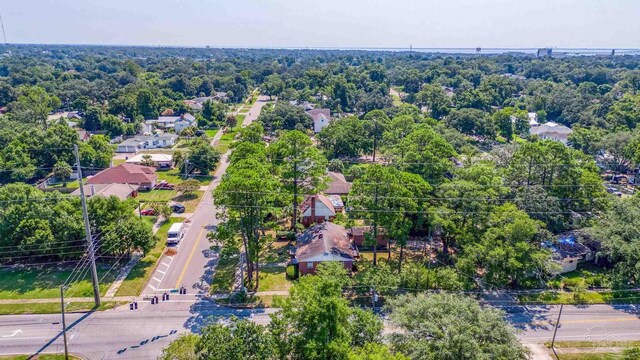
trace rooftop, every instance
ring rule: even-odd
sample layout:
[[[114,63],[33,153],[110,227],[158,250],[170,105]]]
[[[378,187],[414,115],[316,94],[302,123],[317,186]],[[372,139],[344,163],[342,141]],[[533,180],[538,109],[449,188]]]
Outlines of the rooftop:
[[[337,261],[352,260],[358,256],[358,251],[351,243],[346,229],[342,226],[329,222],[325,222],[308,228],[306,231],[297,236],[296,260],[301,261]]]

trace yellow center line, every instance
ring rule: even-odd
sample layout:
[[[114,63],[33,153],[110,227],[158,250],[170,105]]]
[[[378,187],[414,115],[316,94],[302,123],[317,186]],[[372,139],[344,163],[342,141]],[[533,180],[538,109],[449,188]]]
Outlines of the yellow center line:
[[[178,288],[181,284],[183,278],[192,259],[196,249],[204,231],[205,231],[205,228],[203,227],[200,232],[194,244],[190,254],[188,258],[176,283],[175,288]]]

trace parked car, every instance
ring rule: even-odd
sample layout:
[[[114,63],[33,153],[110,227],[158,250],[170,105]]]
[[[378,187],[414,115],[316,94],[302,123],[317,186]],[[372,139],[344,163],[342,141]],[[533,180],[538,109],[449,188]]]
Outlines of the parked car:
[[[174,190],[175,188],[176,187],[172,184],[170,184],[164,180],[155,185],[155,189],[162,190]]]
[[[181,204],[172,204],[171,207],[174,213],[184,213],[185,209],[185,206]]]
[[[156,215],[156,213],[155,209],[151,208],[147,208],[145,209],[144,209],[139,213],[143,216],[152,216]]]

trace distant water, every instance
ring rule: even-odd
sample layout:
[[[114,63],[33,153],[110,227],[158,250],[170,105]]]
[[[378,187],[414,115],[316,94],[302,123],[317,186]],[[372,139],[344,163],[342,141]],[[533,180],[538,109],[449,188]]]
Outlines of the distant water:
[[[537,54],[539,48],[480,48],[480,52],[475,48],[421,48],[417,47],[411,48],[363,47],[310,47],[305,49],[326,50],[349,50],[372,51],[383,51],[402,52],[411,51],[425,53],[462,54],[482,54],[486,55],[507,54],[514,54],[533,55]],[[552,48],[552,55],[582,56],[609,55],[615,49],[615,55],[640,55],[640,49],[627,48],[623,49],[609,48]],[[290,49],[302,49],[300,48],[287,48]]]

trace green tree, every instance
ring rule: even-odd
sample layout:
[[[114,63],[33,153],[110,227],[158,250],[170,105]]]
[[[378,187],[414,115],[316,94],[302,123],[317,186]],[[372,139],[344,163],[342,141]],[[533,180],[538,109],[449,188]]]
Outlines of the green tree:
[[[622,287],[634,287],[640,284],[640,269],[637,264],[640,264],[640,222],[638,217],[640,214],[640,198],[636,196],[614,202],[612,208],[603,215],[590,229],[590,233],[598,240],[602,242],[603,252],[614,266],[615,274],[615,285]]]
[[[71,167],[68,163],[60,161],[58,161],[54,166],[53,170],[54,176],[58,179],[63,182],[63,186],[66,187],[66,182],[69,178],[71,175],[73,171]]]
[[[322,129],[317,136],[321,147],[325,152],[329,158],[346,157],[356,157],[371,150],[372,143],[367,134],[364,122],[356,117],[348,117],[338,121],[334,121],[328,126]]]
[[[486,112],[476,109],[461,109],[452,111],[446,118],[446,123],[451,127],[467,135],[481,136],[490,139],[495,139],[495,126]]]
[[[509,285],[521,285],[525,279],[536,276],[540,278],[550,270],[551,254],[548,250],[540,248],[539,244],[543,239],[539,235],[544,223],[532,219],[524,212],[518,209],[512,204],[507,203],[494,209],[488,219],[488,228],[479,243],[466,244],[459,265],[467,273],[472,272],[479,268],[483,270],[483,277],[486,283],[497,288],[502,288]]]
[[[416,99],[415,103],[420,107],[424,106],[429,110],[430,116],[436,119],[441,119],[448,114],[452,103],[452,99],[446,95],[446,93],[438,86],[429,84],[425,84],[417,94],[415,98]]]
[[[250,320],[242,320],[232,317],[228,325],[217,323],[204,328],[200,339],[196,344],[196,349],[199,359],[216,360],[240,359],[257,360],[273,359],[274,350],[270,334],[266,332],[264,327],[255,323]]]
[[[200,336],[194,334],[189,333],[180,335],[177,339],[173,341],[164,349],[162,354],[160,357],[161,360],[198,360],[198,356],[196,352],[196,346],[200,340]]]
[[[386,230],[387,236],[391,235],[393,229],[397,228],[397,224],[403,221],[403,211],[415,211],[415,204],[412,200],[412,192],[401,181],[399,172],[393,168],[376,165],[370,165],[362,177],[354,181],[348,200],[353,208],[352,212],[369,221],[373,229],[373,264],[377,265],[377,242],[380,226]]]
[[[270,96],[270,101],[275,94],[277,96],[281,94],[284,89],[284,83],[281,79],[279,75],[273,74],[266,77],[264,82],[262,86],[266,94]]]
[[[310,138],[305,134],[299,131],[295,130],[293,131],[283,132],[277,140],[269,146],[268,151],[273,164],[279,170],[279,174],[284,183],[284,188],[289,191],[292,197],[292,202],[293,214],[290,228],[294,229],[298,219],[298,204],[300,195],[306,193],[315,193],[322,189],[325,185],[325,180],[324,176],[327,166],[327,161],[314,146]]]
[[[12,106],[12,113],[17,120],[27,123],[33,123],[41,125],[46,129],[48,125],[47,122],[47,116],[51,111],[60,107],[61,103],[60,99],[55,96],[49,95],[45,89],[39,86],[32,86],[30,87],[22,87],[18,89],[19,95],[16,102]]]
[[[206,140],[198,139],[189,146],[190,151],[186,158],[186,160],[191,171],[197,171],[202,175],[207,175],[216,168],[221,156],[219,151],[210,146],[209,142]]]
[[[420,125],[403,139],[398,143],[388,149],[386,154],[393,160],[393,162],[399,169],[420,175],[431,184],[439,184],[444,180],[445,174],[453,169],[453,164],[452,159],[458,155],[453,147],[440,135],[427,125]]]
[[[461,295],[445,294],[420,294],[416,295],[403,295],[388,301],[388,307],[391,312],[389,316],[392,324],[403,330],[392,335],[391,340],[394,349],[412,359],[456,360],[477,359],[528,359],[528,353],[515,336],[514,331],[504,320],[501,311],[488,307],[483,309],[477,301]]]
[[[273,211],[274,200],[278,197],[279,184],[264,162],[260,162],[254,159],[249,158],[236,161],[230,165],[224,178],[214,192],[214,197],[216,201],[216,205],[224,210],[224,219],[225,232],[218,231],[217,241],[235,243],[234,236],[239,235],[242,241],[246,254],[245,258],[247,275],[249,283],[253,283],[255,274],[255,289],[259,287],[259,256],[262,252],[265,242],[264,231],[267,215]]]
[[[141,160],[140,165],[149,166],[154,166],[154,162],[150,154],[144,154],[142,157],[142,162]]]
[[[187,179],[176,186],[176,190],[188,195],[192,194],[198,190],[200,189],[200,183],[198,180],[194,179]]]

